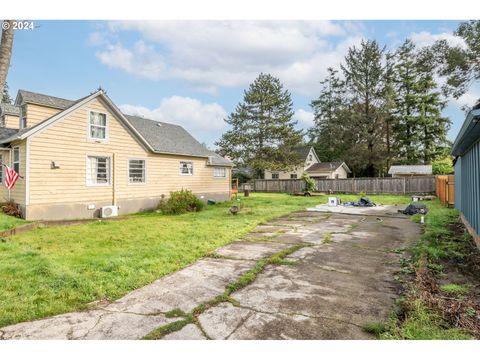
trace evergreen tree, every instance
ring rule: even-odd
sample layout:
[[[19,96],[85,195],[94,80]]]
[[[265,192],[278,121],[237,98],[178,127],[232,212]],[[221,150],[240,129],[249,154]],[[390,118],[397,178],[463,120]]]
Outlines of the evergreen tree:
[[[450,119],[442,116],[442,112],[446,105],[446,102],[442,98],[440,91],[438,91],[438,85],[434,79],[435,62],[430,51],[426,50],[419,53],[417,57],[417,70],[418,81],[416,85],[416,89],[418,96],[418,121],[421,131],[420,141],[421,143],[421,156],[424,163],[429,164],[435,159],[442,158],[449,152],[450,144],[447,138],[447,133],[450,127],[451,123]]]
[[[13,101],[9,94],[9,88],[7,83],[5,83],[4,89],[3,91],[3,95],[1,101],[2,103],[6,103],[11,104]]]
[[[407,39],[397,50],[395,54],[395,78],[396,106],[395,113],[397,120],[395,129],[396,137],[399,147],[399,152],[398,157],[402,163],[411,164],[417,164],[419,157],[419,145],[420,137],[419,133],[420,129],[417,116],[419,99],[416,93],[418,86],[418,74],[416,60],[416,51],[414,43]]]
[[[350,96],[351,106],[350,114],[351,118],[349,122],[352,128],[354,145],[349,151],[350,164],[360,173],[367,176],[374,176],[381,173],[384,169],[385,147],[385,96],[384,98],[386,84],[385,51],[381,49],[376,41],[362,41],[359,48],[351,46],[345,59],[345,64],[341,66],[345,76],[347,89]]]
[[[244,93],[243,102],[239,103],[234,112],[224,121],[233,128],[223,134],[221,139],[216,143],[222,152],[229,156],[237,166],[245,166],[253,168],[255,178],[262,178],[266,169],[273,170],[289,170],[304,161],[293,151],[293,147],[300,143],[303,138],[302,132],[295,130],[296,121],[291,120],[294,114],[290,93],[284,89],[279,79],[269,74],[261,73]]]
[[[437,41],[431,48],[431,54],[435,56],[440,65],[440,75],[445,76],[447,80],[444,89],[445,93],[458,98],[467,91],[472,82],[480,80],[480,20],[473,20],[462,22],[453,34],[464,40],[464,46],[457,45],[452,47],[446,40]]]
[[[309,131],[311,143],[315,148],[317,154],[321,161],[331,161],[341,159],[345,151],[346,143],[342,140],[344,131],[344,127],[342,113],[346,108],[345,97],[345,83],[337,77],[338,71],[331,68],[327,68],[328,74],[324,80],[320,82],[322,86],[319,97],[311,102],[311,106],[314,114],[314,126]]]

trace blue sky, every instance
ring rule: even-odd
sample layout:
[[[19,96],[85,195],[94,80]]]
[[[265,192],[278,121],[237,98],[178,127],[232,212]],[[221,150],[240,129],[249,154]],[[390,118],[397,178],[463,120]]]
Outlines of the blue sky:
[[[125,112],[183,125],[201,141],[211,145],[226,129],[223,119],[242,98],[243,91],[260,72],[268,72],[279,77],[292,94],[299,127],[306,129],[311,124],[312,116],[309,104],[319,91],[319,81],[324,77],[327,66],[338,66],[349,46],[359,43],[362,38],[375,39],[391,50],[410,36],[419,46],[427,45],[442,37],[453,43],[459,42],[452,34],[459,21],[284,21],[214,21],[157,21],[35,21],[35,30],[16,31],[13,58],[8,80],[12,97],[21,88],[71,99],[79,98],[102,86],[115,103]],[[461,105],[471,105],[480,95],[480,89],[477,84],[459,101],[450,101],[445,113],[453,122],[449,137],[454,139],[464,119]]]

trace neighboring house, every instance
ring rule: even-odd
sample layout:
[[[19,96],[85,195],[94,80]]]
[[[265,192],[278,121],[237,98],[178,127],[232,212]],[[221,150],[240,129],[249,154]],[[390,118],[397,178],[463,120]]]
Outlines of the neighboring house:
[[[311,178],[320,179],[344,179],[348,177],[348,174],[352,172],[348,167],[345,162],[341,161],[335,162],[322,162],[313,164],[304,171],[308,173]]]
[[[347,178],[347,174],[351,172],[347,165],[342,161],[334,162],[320,162],[320,161],[313,147],[309,146],[301,146],[294,149],[297,154],[298,154],[299,158],[303,160],[303,165],[289,171],[274,171],[266,170],[264,179],[295,179],[300,178],[306,172],[313,178],[324,179],[343,178]]]
[[[0,160],[12,167],[22,176],[10,192],[5,188],[2,170],[0,194],[4,201],[10,199],[16,203],[26,220],[91,218],[99,216],[101,207],[114,206],[121,215],[155,208],[162,196],[168,196],[170,191],[189,189],[202,199],[228,200],[230,196],[231,172],[231,162],[208,150],[180,126],[123,114],[105,93],[100,90],[75,101],[20,90],[15,101],[18,112],[16,123],[6,116],[14,111],[2,106],[2,119],[7,126],[0,128]]]
[[[393,177],[401,177],[422,176],[432,176],[432,165],[394,165],[390,167],[388,173]]]
[[[480,100],[475,107],[468,113],[465,121],[455,141],[452,149],[452,153],[455,157],[454,165],[455,171],[455,208],[461,211],[461,218],[475,239],[478,246],[480,247],[480,124]]]

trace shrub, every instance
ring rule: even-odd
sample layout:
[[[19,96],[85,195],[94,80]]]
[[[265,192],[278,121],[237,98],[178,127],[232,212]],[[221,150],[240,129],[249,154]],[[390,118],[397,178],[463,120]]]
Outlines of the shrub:
[[[21,211],[13,201],[9,201],[2,206],[2,210],[5,214],[13,216],[18,217],[20,218],[22,215]]]
[[[205,204],[193,194],[190,190],[186,190],[182,189],[182,190],[174,192],[170,192],[170,197],[166,200],[162,199],[159,204],[159,209],[162,213],[167,214],[182,214],[188,212],[197,212],[202,210]]]
[[[310,177],[307,173],[303,173],[302,177],[301,178],[305,183],[305,187],[304,191],[311,192],[317,191],[316,190],[316,184],[315,180]]]

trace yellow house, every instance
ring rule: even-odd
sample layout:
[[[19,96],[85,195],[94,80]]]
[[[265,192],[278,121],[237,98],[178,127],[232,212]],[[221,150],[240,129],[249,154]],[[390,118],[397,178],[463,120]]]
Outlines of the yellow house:
[[[204,147],[181,126],[123,114],[102,89],[75,101],[20,90],[16,98],[15,106],[18,110],[15,123],[12,118],[13,109],[9,107],[7,115],[4,108],[0,109],[1,124],[0,131],[0,161],[16,170],[21,176],[12,190],[5,189],[4,170],[2,165],[0,193],[2,201],[13,200],[22,212],[23,217],[28,220],[48,220],[92,218],[108,214],[127,214],[155,208],[162,197],[168,197],[170,191],[189,189],[202,200],[213,199],[220,201],[230,199],[231,162]]]
[[[326,162],[321,162],[312,146],[299,146],[293,149],[304,163],[289,171],[276,171],[266,170],[264,176],[265,179],[299,179],[306,172],[311,178],[320,179],[342,179],[347,178],[349,173],[352,173],[344,161]]]

